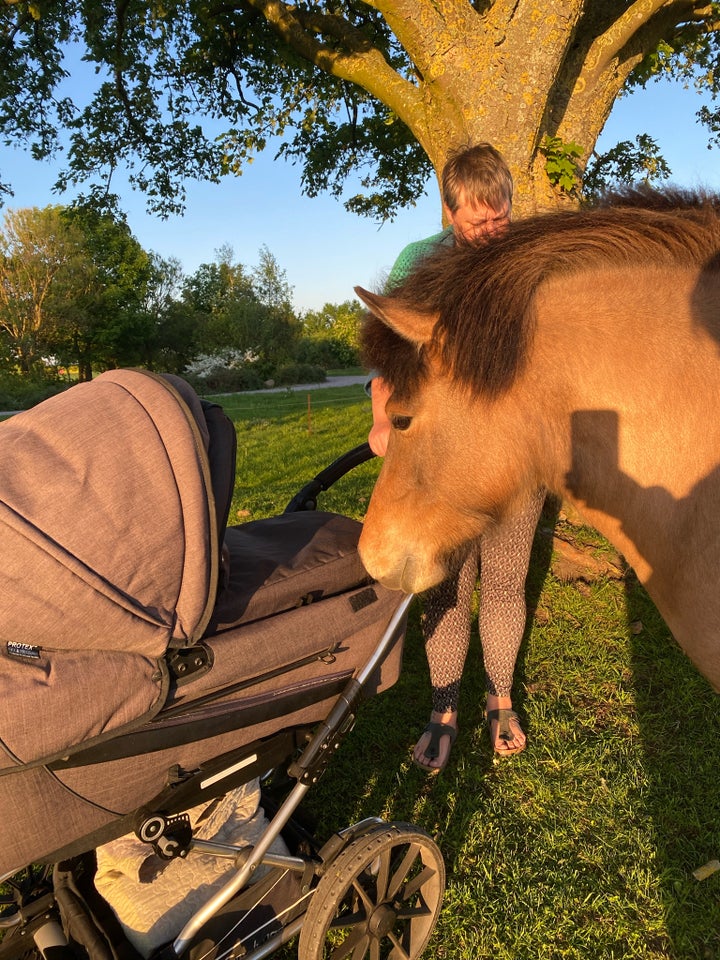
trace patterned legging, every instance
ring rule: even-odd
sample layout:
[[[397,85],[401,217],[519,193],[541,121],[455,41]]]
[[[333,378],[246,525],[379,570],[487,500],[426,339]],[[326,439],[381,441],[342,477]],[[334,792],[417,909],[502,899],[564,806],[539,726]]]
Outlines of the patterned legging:
[[[545,498],[545,490],[541,489],[534,494],[522,511],[500,526],[491,529],[479,540],[478,549],[472,550],[458,574],[424,594],[423,629],[432,687],[432,708],[439,713],[457,709],[460,682],[469,644],[472,596],[480,568],[479,591],[479,626],[488,692],[498,696],[510,696],[516,659],[523,636],[526,618],[525,585],[534,535]]]

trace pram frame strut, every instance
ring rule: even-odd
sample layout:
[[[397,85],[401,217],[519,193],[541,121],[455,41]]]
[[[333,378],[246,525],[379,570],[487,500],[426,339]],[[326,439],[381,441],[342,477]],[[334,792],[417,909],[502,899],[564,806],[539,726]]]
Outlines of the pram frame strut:
[[[321,722],[302,755],[288,770],[290,776],[297,776],[298,781],[282,805],[241,869],[186,925],[173,943],[173,952],[179,958],[205,922],[232,898],[246,883],[301,802],[311,785],[317,781],[334,751],[338,749],[342,738],[353,728],[356,708],[362,697],[364,685],[382,663],[414,597],[408,594],[397,609],[372,657],[358,675],[350,681],[326,720]]]

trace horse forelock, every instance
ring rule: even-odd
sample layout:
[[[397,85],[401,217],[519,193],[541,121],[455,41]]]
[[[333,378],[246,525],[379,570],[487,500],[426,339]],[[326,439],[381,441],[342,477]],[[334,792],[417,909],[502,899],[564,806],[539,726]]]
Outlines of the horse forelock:
[[[423,380],[426,372],[425,353],[414,344],[400,336],[384,322],[371,314],[367,314],[361,330],[361,345],[364,363],[369,368],[377,371],[392,387],[394,392],[398,398],[406,398],[416,392]]]
[[[458,244],[453,248],[442,248],[422,261],[392,293],[405,307],[439,315],[434,334],[443,364],[457,381],[478,395],[497,396],[509,389],[528,364],[536,325],[535,300],[539,287],[548,279],[603,267],[654,264],[717,265],[720,248],[720,199],[714,195],[675,190],[660,193],[643,190],[619,192],[595,207],[540,215],[515,222],[507,232],[484,245]],[[415,390],[426,372],[425,356],[377,320],[364,340],[371,364],[382,370],[399,392]]]

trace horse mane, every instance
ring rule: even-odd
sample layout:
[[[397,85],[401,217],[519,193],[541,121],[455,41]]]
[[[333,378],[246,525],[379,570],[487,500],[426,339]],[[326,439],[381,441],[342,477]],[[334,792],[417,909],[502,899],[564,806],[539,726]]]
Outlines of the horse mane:
[[[602,265],[663,264],[718,267],[720,246],[720,195],[672,187],[661,191],[635,186],[616,190],[581,208],[538,215],[514,222],[507,232],[483,244],[458,243],[453,247],[441,247],[423,261],[389,294],[404,307],[438,317],[432,343],[419,350],[374,317],[367,320],[362,337],[364,355],[368,366],[378,369],[400,395],[411,394],[425,374],[428,351],[439,351],[441,360],[454,379],[477,394],[496,396],[508,389],[526,365],[535,327],[534,299],[541,284],[549,279]]]

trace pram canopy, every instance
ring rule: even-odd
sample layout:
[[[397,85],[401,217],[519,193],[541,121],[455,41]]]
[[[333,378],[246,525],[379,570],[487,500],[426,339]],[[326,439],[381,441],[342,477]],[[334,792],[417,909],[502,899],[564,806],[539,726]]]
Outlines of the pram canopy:
[[[45,761],[105,733],[144,721],[163,706],[169,678],[161,660],[168,646],[188,646],[201,637],[213,609],[218,577],[218,523],[208,458],[210,439],[198,397],[184,383],[129,370],[107,372],[1,424],[0,434],[3,468],[0,472],[0,614],[3,666],[0,676],[1,767]]]

